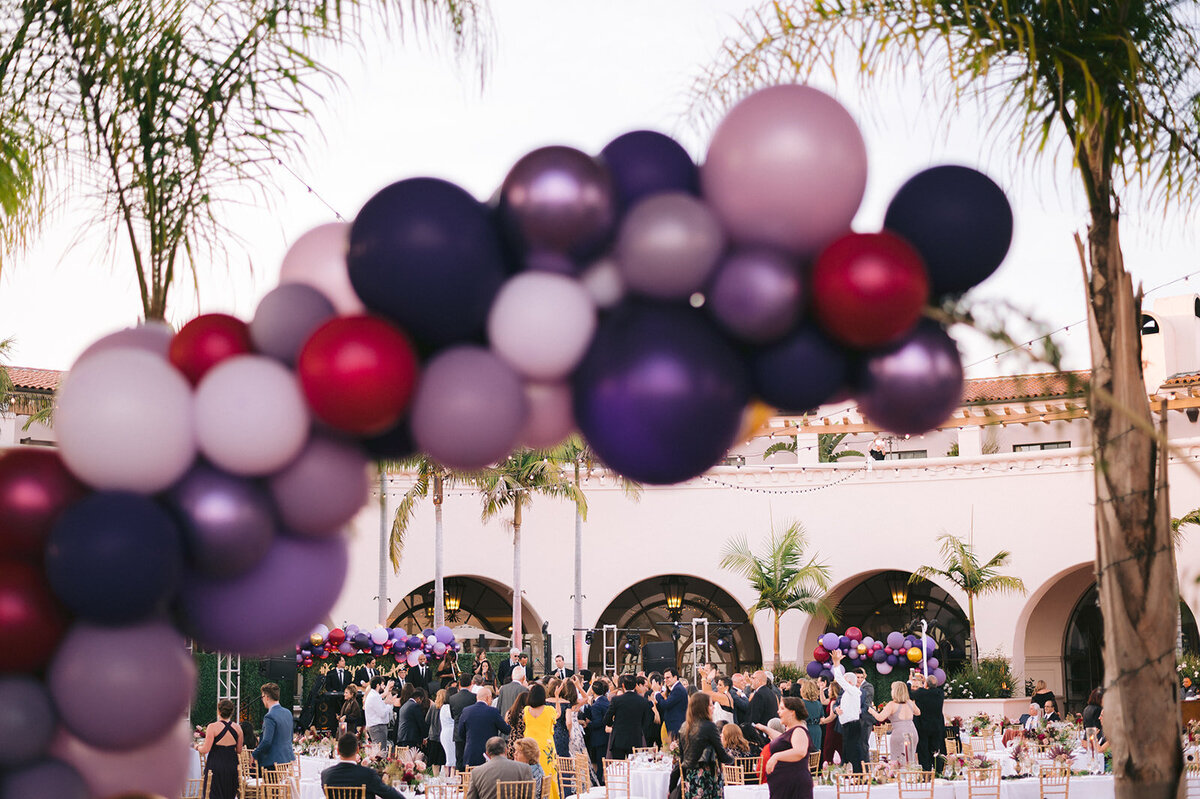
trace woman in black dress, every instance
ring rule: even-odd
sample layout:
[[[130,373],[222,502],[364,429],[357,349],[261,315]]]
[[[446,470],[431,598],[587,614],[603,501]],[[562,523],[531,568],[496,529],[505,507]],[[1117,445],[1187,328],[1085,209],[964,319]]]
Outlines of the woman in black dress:
[[[724,781],[720,766],[734,762],[722,744],[721,736],[711,718],[711,698],[707,693],[697,692],[690,697],[685,722],[679,733],[681,799],[722,799],[724,792]]]
[[[1082,725],[1086,734],[1089,727],[1098,731],[1101,729],[1100,716],[1102,710],[1103,694],[1103,688],[1094,688],[1090,694],[1088,699],[1087,704],[1082,713]]]
[[[362,707],[359,703],[356,690],[353,686],[347,686],[344,692],[344,701],[339,714],[339,720],[345,724],[345,732],[357,735],[358,729],[365,724],[365,715]]]
[[[1035,703],[1040,707],[1044,707],[1047,702],[1051,702],[1056,713],[1058,710],[1057,703],[1053,692],[1048,689],[1045,680],[1037,680],[1035,687],[1035,692],[1029,702]]]
[[[779,704],[778,714],[786,730],[769,743],[770,757],[766,764],[767,782],[770,799],[813,799],[813,778],[808,766],[809,740],[807,730],[807,711],[803,700],[796,697],[784,697]]]
[[[211,783],[208,795],[209,799],[234,799],[238,785],[238,760],[237,753],[241,751],[243,743],[240,727],[231,721],[235,707],[232,701],[225,699],[218,704],[218,721],[209,724],[206,730],[205,738],[198,751],[203,755],[207,754],[205,778],[211,773]]]

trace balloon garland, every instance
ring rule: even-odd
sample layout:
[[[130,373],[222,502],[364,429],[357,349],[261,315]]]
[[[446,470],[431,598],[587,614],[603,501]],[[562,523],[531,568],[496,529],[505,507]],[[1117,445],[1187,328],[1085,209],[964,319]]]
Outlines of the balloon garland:
[[[355,655],[394,656],[395,661],[413,667],[417,665],[421,654],[425,654],[427,658],[440,660],[444,657],[453,657],[462,650],[450,627],[427,628],[411,635],[401,628],[389,628],[379,625],[370,630],[351,624],[343,628],[330,628],[320,624],[304,639],[296,645],[297,665],[311,668],[317,661],[326,659],[335,653],[349,657]]]
[[[606,466],[645,483],[673,483],[701,475],[727,452],[752,397],[786,411],[806,410],[849,391],[872,420],[897,433],[919,434],[943,421],[960,400],[963,372],[956,345],[940,326],[922,318],[926,305],[975,285],[997,269],[1012,239],[1012,213],[1002,192],[987,176],[963,167],[936,167],[914,177],[893,197],[881,233],[849,232],[866,186],[866,146],[851,116],[832,98],[807,86],[766,88],[737,104],[717,127],[701,168],[670,138],[647,130],[624,134],[594,157],[569,147],[543,147],[519,159],[488,206],[449,182],[431,178],[401,179],[369,199],[351,224],[326,224],[300,236],[282,261],[279,286],[265,296],[249,323],[221,314],[200,315],[177,331],[152,323],[103,337],[81,354],[57,394],[57,452],[21,449],[0,454],[0,638],[22,643],[0,651],[0,758],[0,799],[27,798],[29,784],[53,784],[55,797],[73,799],[136,792],[179,794],[191,735],[182,721],[196,676],[182,644],[184,633],[206,648],[249,655],[285,651],[329,613],[347,575],[348,553],[342,529],[368,498],[368,462],[423,451],[452,470],[483,469],[519,446],[548,447],[578,428]],[[453,644],[437,634],[405,638],[381,628],[354,633],[397,657]],[[320,658],[336,631],[305,650]]]
[[[819,637],[812,653],[813,659],[806,664],[806,672],[811,678],[823,677],[828,680],[833,679],[831,652],[840,651],[847,659],[847,669],[872,667],[881,675],[886,675],[899,666],[921,669],[927,665],[930,675],[936,677],[939,684],[945,685],[946,675],[935,655],[937,644],[931,637],[925,637],[923,644],[921,637],[893,631],[878,640],[863,634],[859,627],[849,627],[842,636],[832,632],[828,632]]]

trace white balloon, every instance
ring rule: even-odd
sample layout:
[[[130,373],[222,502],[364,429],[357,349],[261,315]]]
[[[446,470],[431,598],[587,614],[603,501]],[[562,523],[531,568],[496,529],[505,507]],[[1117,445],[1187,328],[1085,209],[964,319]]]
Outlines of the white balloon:
[[[350,223],[335,222],[318,226],[306,232],[297,239],[285,255],[280,270],[279,283],[303,283],[318,289],[331,301],[339,314],[344,315],[365,313],[366,309],[351,285],[346,261],[349,245]]]
[[[58,392],[55,426],[59,449],[68,468],[83,481],[101,490],[122,490],[148,494],[166,489],[184,474],[193,462],[197,450],[193,430],[193,397],[187,380],[160,355],[141,349],[116,348],[93,353],[70,372]]]
[[[524,385],[524,391],[529,407],[529,413],[520,439],[521,445],[535,449],[547,449],[562,442],[575,428],[571,391],[566,383],[549,383],[529,382]]]
[[[83,360],[101,352],[113,349],[141,349],[167,358],[174,332],[165,322],[151,321],[117,331],[101,338],[89,345],[73,364],[72,369],[78,366]]]
[[[510,279],[502,287],[492,305],[488,319],[488,334],[492,349],[522,375],[536,380],[551,381],[563,379],[578,365],[590,343],[596,327],[596,307],[586,289],[571,277],[545,272],[525,272]]]
[[[585,270],[580,279],[583,286],[587,289],[595,304],[600,308],[606,309],[615,306],[625,295],[625,286],[620,269],[616,261],[610,258],[605,258],[594,263]]]
[[[195,405],[196,434],[201,452],[219,467],[234,474],[245,476],[262,476],[278,471],[299,454],[307,440],[310,418],[299,383],[288,369],[266,356],[242,355],[227,359],[210,370],[197,386]]]

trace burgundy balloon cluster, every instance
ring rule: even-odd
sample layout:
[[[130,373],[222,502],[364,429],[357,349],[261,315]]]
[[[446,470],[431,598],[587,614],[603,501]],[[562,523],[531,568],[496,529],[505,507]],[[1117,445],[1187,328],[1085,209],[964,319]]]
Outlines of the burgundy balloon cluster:
[[[297,665],[310,668],[318,660],[323,660],[336,654],[352,657],[357,655],[394,656],[396,663],[405,663],[410,667],[418,665],[420,655],[424,654],[430,659],[440,659],[447,656],[453,657],[462,650],[451,629],[444,625],[434,629],[427,628],[411,635],[402,629],[377,626],[370,630],[352,624],[342,628],[329,629],[326,625],[317,625],[308,637],[296,644]]]
[[[936,676],[940,685],[945,683],[946,675],[934,653],[938,650],[935,640],[926,636],[923,643],[920,636],[906,635],[895,630],[878,640],[863,635],[859,627],[849,627],[842,636],[832,632],[828,632],[819,637],[813,652],[813,659],[806,665],[806,672],[811,678],[824,677],[832,680],[832,652],[839,651],[848,659],[848,669],[871,666],[881,675],[890,674],[896,667],[921,668],[927,666],[930,675]]]

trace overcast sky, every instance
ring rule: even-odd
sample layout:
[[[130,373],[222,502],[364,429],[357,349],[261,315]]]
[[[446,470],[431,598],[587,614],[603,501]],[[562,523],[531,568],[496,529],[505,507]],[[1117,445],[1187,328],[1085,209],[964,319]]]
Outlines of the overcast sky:
[[[374,191],[397,179],[427,174],[456,181],[483,200],[489,197],[519,155],[541,145],[561,142],[593,153],[623,131],[647,127],[674,134],[702,161],[707,132],[690,127],[682,116],[691,80],[710,59],[750,4],[715,0],[502,0],[494,4],[490,70],[481,88],[476,64],[457,62],[447,48],[377,39],[363,51],[338,54],[334,62],[345,82],[329,98],[302,155],[288,164],[303,180],[277,169],[277,197],[272,206],[239,209],[231,222],[242,242],[230,248],[229,261],[200,270],[200,303],[185,283],[173,290],[170,317],[177,324],[202,311],[227,311],[248,319],[261,296],[275,286],[280,260],[291,240],[333,216],[305,184],[348,219]],[[1084,230],[1086,214],[1064,152],[1034,164],[996,145],[974,108],[953,115],[947,131],[940,107],[913,85],[871,95],[823,77],[813,82],[835,94],[860,121],[871,157],[867,196],[854,225],[860,231],[877,230],[889,197],[910,174],[938,163],[958,163],[984,169],[1008,191],[1016,216],[1016,237],[1004,267],[974,293],[979,299],[1008,301],[1056,327],[1084,319],[1085,303],[1072,233]],[[12,365],[65,369],[91,340],[137,321],[140,311],[136,284],[128,263],[103,259],[95,234],[70,247],[93,214],[82,199],[67,208],[31,251],[7,263],[0,279],[0,337],[17,336]],[[1148,289],[1196,270],[1195,237],[1180,215],[1144,214],[1127,207],[1122,232],[1127,267]],[[966,333],[958,336],[968,362],[984,361],[972,374],[1026,370],[1016,363],[993,363],[995,345]],[[1086,339],[1080,326],[1061,339],[1072,367],[1086,366]],[[1190,292],[1192,283],[1179,283],[1151,297]]]

